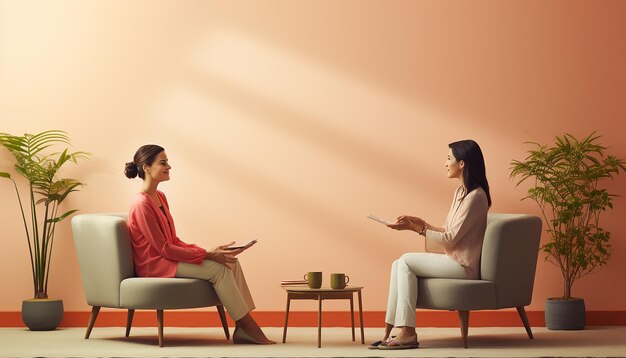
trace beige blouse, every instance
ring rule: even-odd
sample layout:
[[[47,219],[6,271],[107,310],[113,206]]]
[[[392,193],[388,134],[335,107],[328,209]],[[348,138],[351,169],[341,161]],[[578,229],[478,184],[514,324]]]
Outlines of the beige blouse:
[[[470,279],[478,279],[480,275],[480,258],[487,222],[488,202],[486,194],[481,187],[476,188],[464,197],[464,187],[460,186],[455,192],[451,207],[443,227],[445,232],[439,232],[431,230],[426,230],[426,252],[441,252],[441,247],[444,253],[465,268]]]

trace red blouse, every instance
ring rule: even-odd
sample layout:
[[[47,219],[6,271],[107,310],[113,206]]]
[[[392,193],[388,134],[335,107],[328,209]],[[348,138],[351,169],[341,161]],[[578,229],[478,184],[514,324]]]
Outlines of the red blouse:
[[[174,277],[176,273],[178,262],[186,262],[196,264],[201,264],[205,258],[206,250],[196,245],[183,242],[177,237],[174,224],[165,195],[157,190],[157,195],[163,205],[163,211],[152,201],[148,194],[141,192],[134,197],[130,207],[128,225],[132,241],[134,264],[136,275],[143,277]]]

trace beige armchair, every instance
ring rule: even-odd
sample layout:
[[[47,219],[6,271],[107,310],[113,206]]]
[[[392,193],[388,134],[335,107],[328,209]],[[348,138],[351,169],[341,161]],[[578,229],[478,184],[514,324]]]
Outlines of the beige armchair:
[[[469,311],[474,310],[491,310],[515,307],[524,325],[529,338],[534,339],[524,308],[531,302],[541,233],[542,221],[538,216],[494,213],[488,215],[488,223],[482,248],[481,265],[481,279],[475,280],[432,278],[419,278],[418,283],[418,293],[417,308],[458,311],[464,348],[467,348],[467,340],[469,321]]]
[[[182,278],[155,278],[135,277],[131,244],[125,214],[85,214],[74,216],[71,224],[87,303],[93,307],[85,337],[88,339],[101,307],[128,309],[126,332],[126,337],[129,336],[135,309],[143,309],[156,310],[157,314],[159,346],[163,347],[163,311],[167,309],[178,309],[216,306],[219,314],[226,338],[230,336],[223,307],[211,284],[205,280]]]

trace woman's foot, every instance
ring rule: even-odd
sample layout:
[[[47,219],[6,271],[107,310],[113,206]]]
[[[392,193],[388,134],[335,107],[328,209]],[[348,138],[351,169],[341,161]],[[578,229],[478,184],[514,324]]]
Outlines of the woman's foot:
[[[261,331],[261,335],[257,335],[255,338],[242,329],[236,328],[233,334],[233,343],[236,344],[273,344],[277,343],[271,340],[269,340]]]
[[[233,342],[236,344],[275,344],[276,342],[271,340],[267,338],[261,329],[251,316],[248,314],[236,322],[235,330],[233,333]]]
[[[417,342],[417,335],[409,336],[404,336],[398,335],[387,339],[387,340],[383,343],[387,345],[402,344],[409,344]]]
[[[411,335],[405,335],[399,334],[396,336],[389,338],[378,346],[378,349],[399,349],[416,348],[420,345],[417,340],[417,334]]]
[[[395,338],[390,338],[385,342],[379,345],[377,349],[386,350],[412,349],[418,348],[419,344],[417,340],[417,335],[412,337],[405,337],[401,339],[397,337]]]

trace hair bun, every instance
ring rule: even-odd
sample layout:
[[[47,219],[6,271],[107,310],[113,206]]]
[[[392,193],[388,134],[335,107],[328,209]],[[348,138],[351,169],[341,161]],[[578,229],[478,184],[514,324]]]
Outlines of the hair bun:
[[[137,177],[138,173],[138,169],[136,164],[133,162],[127,162],[125,165],[125,169],[124,173],[127,178],[131,179]]]

